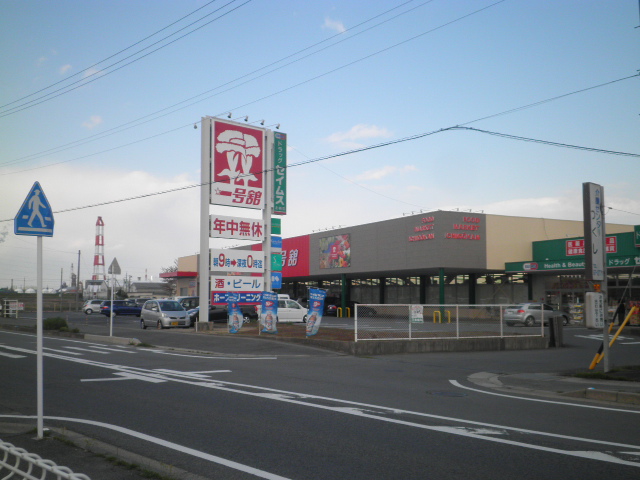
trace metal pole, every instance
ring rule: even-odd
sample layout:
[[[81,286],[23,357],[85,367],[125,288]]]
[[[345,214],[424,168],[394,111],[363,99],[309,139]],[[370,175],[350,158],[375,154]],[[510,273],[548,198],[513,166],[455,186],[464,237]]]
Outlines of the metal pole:
[[[200,201],[200,253],[198,258],[199,294],[199,304],[200,312],[199,321],[208,322],[208,308],[211,294],[210,283],[209,245],[210,231],[210,216],[209,212],[211,187],[212,177],[211,173],[212,137],[212,117],[202,117],[201,122],[201,178]],[[196,332],[198,329],[198,322],[195,326]]]
[[[37,239],[37,439],[43,439],[43,286],[43,244],[42,236],[38,236]]]
[[[113,322],[114,300],[114,275],[112,272],[111,279],[111,294],[110,315],[110,335],[108,336],[113,336]]]

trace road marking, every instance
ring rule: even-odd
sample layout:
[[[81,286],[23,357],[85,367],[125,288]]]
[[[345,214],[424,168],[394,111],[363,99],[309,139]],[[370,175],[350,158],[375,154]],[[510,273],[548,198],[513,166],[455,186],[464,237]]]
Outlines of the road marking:
[[[168,441],[123,427],[102,422],[66,417],[61,417],[45,416],[44,419],[58,421],[80,423],[99,427],[111,430],[161,446],[176,451],[186,454],[230,468],[269,480],[290,480],[288,478],[258,469],[217,456]],[[35,416],[17,415],[0,415],[0,418],[25,419],[32,420],[38,418]]]
[[[455,386],[460,388],[486,394],[528,401],[554,404],[559,405],[577,407],[595,409],[619,412],[640,414],[640,410],[627,410],[619,408],[614,408],[580,404],[565,402],[530,398],[504,394],[482,390],[465,386],[454,380],[449,380],[450,383]]]
[[[139,353],[136,351],[127,350],[120,348],[121,349],[115,348],[111,348],[97,345],[93,345],[93,348],[110,351],[121,353],[134,354]],[[66,347],[69,348],[71,347]]]
[[[72,355],[83,355],[80,353],[74,352],[70,352],[66,350],[60,350],[47,347],[43,347],[43,350],[51,351],[54,352],[67,354]]]
[[[99,354],[108,355],[109,353],[96,350],[88,349],[77,347],[65,346],[64,348],[72,350],[77,350],[85,352],[97,353]]]
[[[139,380],[148,382],[153,383],[163,383],[168,380],[163,379],[155,378],[145,375],[140,375],[132,373],[126,372],[118,372],[113,374],[122,378],[112,378],[86,379],[82,379],[79,381],[84,382],[109,381],[126,380]]]
[[[1,352],[0,351],[0,356],[17,359],[18,358],[26,358],[26,355],[18,355],[9,353]]]

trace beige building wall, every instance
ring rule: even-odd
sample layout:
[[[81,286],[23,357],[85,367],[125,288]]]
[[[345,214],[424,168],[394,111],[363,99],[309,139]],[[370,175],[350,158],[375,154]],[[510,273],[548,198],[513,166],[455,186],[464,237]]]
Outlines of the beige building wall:
[[[532,260],[532,242],[539,241],[584,236],[583,221],[556,220],[552,219],[486,215],[487,227],[487,269],[504,270],[505,262],[515,262]],[[606,224],[606,234],[629,232],[633,231],[633,226],[616,224]]]
[[[192,256],[180,257],[178,259],[178,271],[185,272],[198,272],[198,265],[197,261],[198,259],[198,255],[190,255]]]

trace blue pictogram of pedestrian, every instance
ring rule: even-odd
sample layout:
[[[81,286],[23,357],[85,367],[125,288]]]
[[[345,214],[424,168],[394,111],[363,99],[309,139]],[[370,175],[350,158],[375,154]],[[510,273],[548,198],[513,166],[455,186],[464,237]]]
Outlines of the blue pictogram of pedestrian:
[[[23,203],[14,220],[14,233],[17,235],[40,236],[53,236],[54,224],[53,212],[44,192],[39,182],[35,182],[32,188]]]

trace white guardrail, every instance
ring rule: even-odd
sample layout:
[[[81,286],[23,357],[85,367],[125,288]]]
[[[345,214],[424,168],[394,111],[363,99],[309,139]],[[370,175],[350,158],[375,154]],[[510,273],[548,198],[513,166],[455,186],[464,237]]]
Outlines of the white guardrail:
[[[75,473],[67,467],[56,465],[53,461],[43,459],[38,455],[27,451],[10,443],[0,440],[0,470],[1,480],[92,480],[87,475]]]

